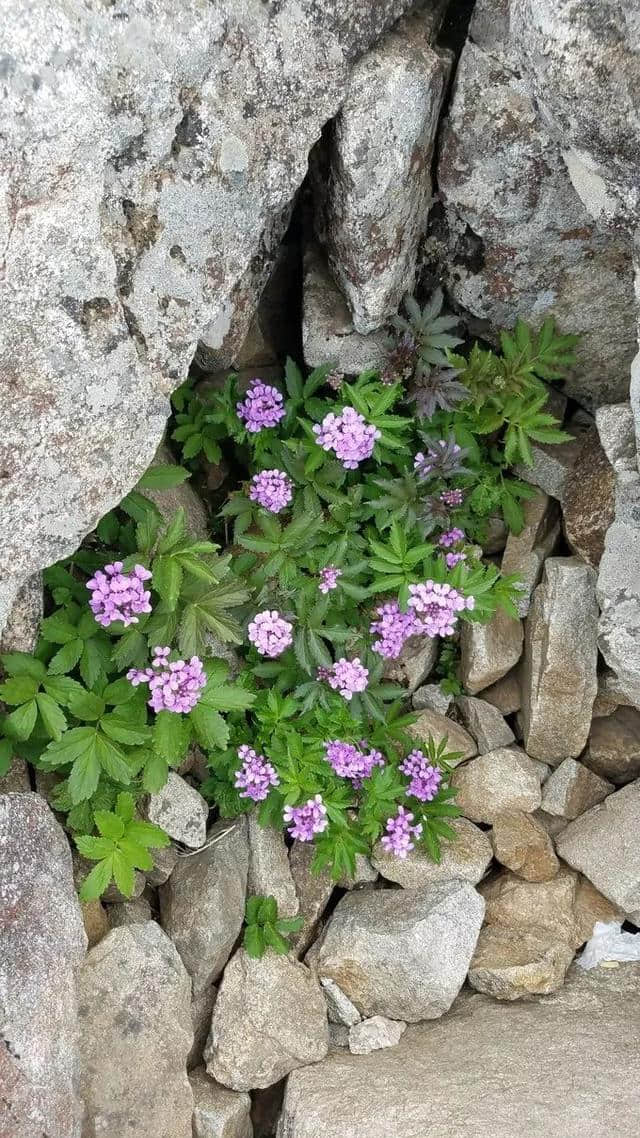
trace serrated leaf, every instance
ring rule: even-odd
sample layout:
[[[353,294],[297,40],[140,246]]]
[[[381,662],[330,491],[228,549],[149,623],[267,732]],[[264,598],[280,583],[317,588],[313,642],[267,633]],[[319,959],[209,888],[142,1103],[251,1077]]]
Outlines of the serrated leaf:
[[[37,717],[37,705],[34,698],[18,707],[10,714],[6,716],[3,722],[4,733],[11,738],[22,741],[26,740],[30,735],[35,725]]]
[[[133,867],[129,864],[124,854],[118,850],[112,856],[112,873],[117,887],[122,894],[126,897],[132,897],[135,886],[135,875]]]
[[[58,644],[65,644],[76,639],[78,634],[77,629],[68,619],[64,610],[60,610],[43,620],[41,627],[41,635],[43,639],[51,643]]]
[[[41,681],[46,673],[46,667],[41,661],[30,654],[19,652],[5,653],[0,658],[4,671],[11,676],[29,676],[36,680]]]
[[[243,939],[243,946],[248,955],[253,958],[258,959],[264,955],[265,947],[265,943],[262,930],[258,924],[248,924],[245,928]]]
[[[39,681],[30,675],[22,675],[11,677],[0,685],[0,700],[8,704],[13,706],[24,703],[34,698],[39,687]]]
[[[158,793],[166,783],[168,778],[169,769],[167,760],[158,754],[152,753],[146,763],[143,770],[142,781],[143,789],[149,793]]]
[[[118,842],[120,850],[129,864],[138,869],[145,871],[150,871],[153,867],[153,858],[145,848],[134,841],[127,835]]]
[[[43,682],[43,686],[46,692],[59,704],[66,707],[71,699],[86,691],[79,682],[67,676],[60,675],[52,676],[47,675]]]
[[[136,689],[126,678],[121,677],[106,686],[102,693],[102,697],[107,704],[114,705],[120,705],[131,702],[136,693]]]
[[[89,743],[84,752],[74,762],[68,781],[69,794],[74,804],[78,804],[82,801],[91,797],[96,790],[100,776],[100,765],[96,753],[95,740]]]
[[[147,744],[151,738],[151,728],[144,724],[134,724],[122,716],[114,713],[101,716],[100,726],[106,735],[118,742],[134,746],[141,746]]]
[[[178,486],[190,478],[190,472],[183,467],[174,464],[166,465],[159,464],[150,467],[136,485],[139,490],[164,490]]]
[[[170,845],[170,837],[158,826],[149,822],[134,820],[127,827],[127,836],[141,846],[145,848],[165,848]]]
[[[276,922],[278,913],[276,898],[272,895],[262,897],[258,912],[258,922],[263,925],[269,922]]]
[[[186,753],[190,741],[191,731],[189,719],[179,714],[168,711],[161,711],[156,716],[153,728],[153,748],[156,753],[172,765],[178,765]]]
[[[44,692],[40,692],[36,697],[36,701],[44,727],[50,737],[56,741],[60,739],[67,726],[66,718],[57,702]]]
[[[84,644],[83,640],[78,638],[74,640],[69,641],[60,648],[58,652],[54,655],[49,663],[48,672],[53,675],[69,673],[78,662],[83,650]]]
[[[70,711],[76,718],[88,721],[96,721],[105,712],[105,704],[103,699],[95,693],[81,689],[80,692],[73,693],[68,700],[68,706]]]
[[[114,842],[111,834],[101,832],[101,836],[97,837],[88,835],[78,835],[75,839],[75,843],[82,856],[91,860],[100,860],[108,857],[113,853],[114,847]],[[102,811],[97,811],[94,816],[97,823],[97,815],[106,815],[106,817],[115,817]]]
[[[86,640],[79,664],[79,668],[82,679],[89,689],[94,687],[98,681],[104,678],[110,661],[110,649],[109,642],[95,637]]]
[[[180,507],[171,520],[163,536],[158,545],[158,550],[159,554],[167,554],[171,551],[181,542],[186,538],[186,516],[184,508]]]
[[[222,716],[218,712],[199,703],[189,714],[190,719],[198,741],[205,750],[225,750],[229,740],[229,728]]]
[[[289,951],[289,945],[286,939],[280,933],[275,925],[271,922],[267,922],[263,928],[263,933],[265,941],[278,955],[286,955]]]
[[[111,856],[98,863],[90,872],[80,888],[79,894],[80,900],[85,901],[94,900],[98,898],[104,893],[111,881],[113,875],[112,870],[112,859]]]
[[[164,555],[155,558],[152,565],[154,586],[169,610],[173,611],[176,607],[183,579],[183,570],[177,558],[168,555]]]
[[[131,780],[131,771],[126,761],[125,756],[121,749],[104,735],[97,733],[95,743],[95,751],[99,764],[112,781],[128,784]]]

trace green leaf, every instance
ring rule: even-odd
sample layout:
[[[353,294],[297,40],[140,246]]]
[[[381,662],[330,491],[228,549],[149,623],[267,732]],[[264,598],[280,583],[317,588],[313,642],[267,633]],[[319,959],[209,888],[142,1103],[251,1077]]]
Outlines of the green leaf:
[[[152,753],[146,763],[144,767],[142,778],[143,789],[148,793],[158,793],[167,782],[169,770],[167,760],[156,753]]]
[[[183,569],[176,558],[168,555],[164,555],[155,558],[152,565],[153,577],[153,585],[170,611],[173,611],[176,607],[183,579]]]
[[[275,922],[278,916],[276,899],[273,895],[263,896],[258,913],[258,919],[259,923],[264,925],[268,922]]]
[[[127,835],[119,841],[119,848],[129,864],[138,869],[146,871],[150,871],[153,867],[153,858],[146,849],[134,841]]]
[[[80,659],[79,670],[84,683],[90,688],[94,687],[97,682],[105,676],[110,660],[110,646],[108,641],[95,637],[85,640],[84,650]]]
[[[104,893],[111,881],[113,875],[112,860],[111,856],[96,864],[83,883],[79,892],[80,900],[85,901],[93,900],[98,898]]]
[[[31,676],[25,675],[21,675],[12,677],[0,685],[0,700],[10,705],[15,705],[22,704],[34,698],[39,687],[39,681]]]
[[[123,820],[114,813],[102,810],[96,810],[94,813],[94,820],[97,828],[102,837],[113,841],[117,841],[123,836],[125,828]],[[100,854],[99,856],[106,856],[106,854]]]
[[[75,838],[75,842],[78,849],[82,856],[91,860],[101,860],[110,856],[114,850],[114,843],[109,834],[104,834],[100,837],[86,835],[79,835]],[[98,811],[97,814],[106,813]]]
[[[159,554],[166,554],[173,550],[177,545],[185,539],[186,535],[186,516],[184,508],[180,507],[176,512],[166,529],[164,534],[158,546],[158,550]]]
[[[49,736],[55,740],[59,740],[66,728],[67,724],[66,717],[55,700],[48,694],[41,692],[36,697],[36,702],[45,728]]]
[[[138,664],[147,657],[147,642],[142,633],[136,629],[129,629],[114,646],[111,653],[112,662],[118,669],[123,669],[133,664]]]
[[[171,764],[177,766],[186,753],[189,744],[191,732],[189,719],[171,711],[161,711],[156,716],[153,728],[153,748],[157,755]]]
[[[189,714],[198,741],[205,750],[225,750],[229,740],[229,729],[224,719],[217,711],[205,706],[200,701]]]
[[[66,731],[59,741],[49,743],[42,755],[40,760],[44,766],[54,768],[72,763],[78,758],[85,753],[88,748],[92,747],[96,733],[94,727],[86,726],[82,727],[76,727]]]
[[[76,639],[78,635],[77,629],[68,619],[64,610],[59,610],[50,616],[44,619],[41,626],[41,637],[48,642],[58,644],[65,644]]]
[[[0,778],[7,774],[11,766],[13,757],[13,749],[11,743],[8,739],[0,739]]]
[[[134,746],[140,746],[149,742],[151,738],[151,728],[144,724],[134,724],[122,716],[114,712],[102,716],[100,720],[100,726],[107,736],[119,742]]]
[[[300,916],[289,918],[279,918],[276,923],[276,927],[278,931],[284,934],[287,934],[300,931],[304,925],[304,918]]]
[[[264,955],[265,947],[265,943],[262,929],[256,924],[248,924],[245,929],[243,939],[243,946],[248,955],[253,958],[259,959]]]
[[[76,718],[87,721],[94,721],[100,718],[103,714],[105,710],[105,704],[103,699],[95,693],[81,689],[81,691],[75,693],[69,698],[68,703],[69,710]]]
[[[36,722],[38,709],[35,698],[17,708],[3,720],[3,725],[4,733],[11,738],[22,741],[26,740],[32,732]]]
[[[131,780],[131,771],[121,750],[110,740],[101,734],[96,734],[95,751],[99,764],[107,775],[115,781],[127,785]]]
[[[172,488],[182,484],[191,476],[188,470],[178,465],[155,465],[150,467],[141,478],[137,485],[138,490],[163,490]]]
[[[3,654],[0,658],[4,670],[11,676],[30,676],[37,681],[41,681],[46,673],[45,665],[41,661],[30,654],[19,652]]]
[[[90,743],[83,753],[75,761],[68,782],[69,791],[72,801],[76,804],[92,796],[97,787],[100,775],[100,765],[96,753],[95,745]]]
[[[127,828],[127,837],[134,841],[139,845],[145,848],[164,848],[170,845],[170,838],[159,826],[148,822],[135,820],[130,822]]]
[[[102,697],[105,703],[113,705],[121,705],[130,702],[136,693],[136,690],[127,678],[121,677],[106,686],[102,693]]]
[[[263,933],[265,941],[278,955],[286,955],[289,951],[290,947],[286,939],[282,936],[273,923],[267,922],[263,928]]]
[[[126,897],[132,897],[135,886],[135,875],[133,867],[129,864],[124,854],[119,851],[115,851],[112,857],[112,866],[113,876],[117,887],[122,894]]]
[[[85,690],[79,682],[67,676],[48,676],[44,679],[43,684],[45,691],[60,705],[67,706],[70,699],[84,694]]]
[[[78,638],[77,639],[69,641],[60,648],[50,661],[48,670],[51,675],[64,674],[72,670],[78,662],[82,653],[84,647],[84,643],[82,639]]]
[[[116,813],[123,822],[129,823],[133,820],[135,811],[135,801],[133,795],[128,792],[124,791],[117,794],[116,807]]]

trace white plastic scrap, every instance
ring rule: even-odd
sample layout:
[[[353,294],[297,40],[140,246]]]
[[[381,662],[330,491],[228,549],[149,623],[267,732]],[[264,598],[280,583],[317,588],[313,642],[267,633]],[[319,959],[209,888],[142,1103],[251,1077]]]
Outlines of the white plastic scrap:
[[[640,933],[634,934],[627,932],[622,932],[622,923],[614,922],[596,922],[592,936],[585,946],[583,953],[578,957],[576,963],[585,970],[589,970],[603,963],[610,962],[625,962],[640,961]]]

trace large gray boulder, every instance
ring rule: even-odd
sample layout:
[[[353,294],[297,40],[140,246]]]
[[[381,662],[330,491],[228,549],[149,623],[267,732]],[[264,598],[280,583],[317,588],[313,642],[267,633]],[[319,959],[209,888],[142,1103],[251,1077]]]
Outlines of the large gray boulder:
[[[78,1030],[75,976],[85,956],[87,942],[80,907],[74,888],[70,851],[64,834],[44,800],[32,793],[0,795],[0,1018],[0,1135],[4,1138],[31,1138],[45,1134],[50,1138],[79,1138],[81,1110],[77,1097]]]
[[[288,1080],[277,1138],[384,1138],[402,1133],[403,1138],[423,1138],[431,1134],[449,1138],[473,1138],[485,1134],[495,1138],[545,1138],[554,1133],[566,1138],[601,1138],[602,1133],[621,1138],[637,1138],[637,1088],[640,1075],[640,965],[625,964],[616,970],[571,971],[563,989],[553,995],[506,1007],[485,995],[463,995],[449,1015],[438,1021],[409,1027],[397,1046],[363,1057],[336,1050],[322,1063],[294,1072]]]
[[[597,595],[601,613],[598,632],[598,648],[615,675],[616,687],[624,702],[640,708],[640,606],[640,480],[637,476],[630,481],[617,483],[615,517],[606,534],[604,552],[600,563],[597,584]]]
[[[79,979],[79,1005],[82,1065],[80,1087],[86,1111],[84,1134],[113,1138],[192,1138],[193,1097],[186,1070],[186,1061],[193,1037],[190,1012],[191,982],[177,952],[158,924],[150,922],[113,929],[88,955]]]
[[[484,902],[471,884],[461,880],[449,880],[420,889],[378,890],[348,894],[339,903],[324,934],[315,963],[319,977],[332,979],[355,1005],[364,1017],[381,1015],[410,1022],[438,1017],[448,1010],[463,984],[478,936],[484,913]]]
[[[200,333],[207,329],[208,344],[221,348],[230,337],[229,361],[248,327],[307,165],[308,152],[345,97],[353,63],[409,5],[409,0],[383,0],[371,6],[356,0],[291,0],[266,6],[249,0],[222,0],[215,4],[134,1],[122,8],[97,2],[18,0],[2,30],[6,180],[0,211],[4,271],[2,278],[2,490],[4,539],[0,553],[0,628],[19,585],[41,567],[73,551],[102,514],[122,498],[153,458],[169,411],[167,394],[184,379]]]
[[[568,825],[556,840],[558,853],[568,864],[579,870],[610,900],[626,912],[639,914],[640,908],[640,843],[638,836],[640,829],[640,779],[613,794]]]

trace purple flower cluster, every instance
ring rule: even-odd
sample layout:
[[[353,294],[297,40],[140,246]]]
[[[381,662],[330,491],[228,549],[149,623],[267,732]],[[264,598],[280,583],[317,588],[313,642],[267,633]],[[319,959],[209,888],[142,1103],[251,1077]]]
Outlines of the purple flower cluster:
[[[315,834],[323,832],[328,827],[327,811],[319,793],[300,806],[285,806],[283,814],[284,822],[288,824],[288,832],[294,838],[300,841],[312,841]]]
[[[279,785],[279,777],[273,765],[263,756],[244,743],[237,750],[238,757],[242,763],[241,768],[235,772],[235,787],[241,790],[240,798],[249,798],[256,802],[263,801],[267,796],[271,787]]]
[[[207,679],[201,660],[195,655],[187,662],[180,660],[169,662],[170,647],[155,647],[151,668],[129,670],[127,677],[134,687],[142,683],[148,683],[151,695],[148,704],[155,712],[166,711],[178,713],[188,713],[199,701],[202,689],[206,686]]]
[[[386,852],[391,853],[401,859],[405,859],[408,853],[415,848],[415,842],[411,839],[419,838],[422,832],[422,823],[413,825],[414,814],[406,811],[403,807],[399,805],[397,815],[388,819],[386,825],[386,834],[381,838],[381,843]]]
[[[352,407],[348,406],[338,415],[331,413],[327,414],[321,424],[314,425],[313,431],[316,435],[318,444],[326,451],[333,451],[346,469],[356,469],[359,463],[369,458],[373,452],[374,446],[381,433],[375,426],[367,424],[363,416]]]
[[[401,772],[410,778],[410,782],[406,792],[408,796],[412,796],[424,802],[432,800],[437,793],[442,781],[442,771],[430,764],[428,759],[421,750],[416,749],[410,752],[398,768]]]
[[[360,748],[350,743],[335,740],[325,743],[325,758],[338,776],[352,780],[354,787],[359,788],[365,778],[370,777],[374,767],[384,765],[384,759],[381,753],[375,749],[363,750],[367,745],[365,741],[361,741]]]
[[[439,545],[445,548],[449,548],[458,543],[464,540],[465,536],[464,531],[455,527],[448,531],[442,533],[438,539]]]
[[[137,563],[131,573],[123,573],[123,562],[117,561],[104,567],[104,571],[98,570],[85,586],[93,593],[89,604],[97,622],[105,628],[117,621],[121,621],[126,626],[139,623],[138,614],[151,612],[150,591],[144,589],[143,583],[151,578],[151,572]]]
[[[434,468],[442,459],[435,450],[428,449],[426,455],[422,452],[416,453],[414,460],[414,468],[419,477],[426,478],[433,472]],[[462,452],[462,448],[457,444],[448,447],[447,441],[441,439],[439,442],[440,447],[445,449],[449,452],[451,460]]]
[[[256,433],[265,428],[275,427],[285,414],[282,394],[273,386],[265,384],[257,378],[251,381],[244,401],[236,404],[237,415],[250,433]]]
[[[274,469],[264,470],[253,476],[249,493],[249,498],[271,512],[277,513],[290,504],[293,496],[293,484],[287,475],[282,471]]]
[[[292,624],[284,619],[276,610],[265,610],[255,615],[254,620],[248,624],[248,633],[249,639],[261,655],[273,658],[280,656],[292,643]]]
[[[319,592],[326,594],[337,587],[338,580],[342,575],[342,571],[333,565],[329,565],[320,570],[320,575]]]
[[[387,602],[376,609],[376,615],[378,619],[373,621],[370,626],[370,632],[379,636],[379,639],[373,642],[372,647],[375,652],[387,659],[395,659],[399,656],[404,644],[408,638],[421,632],[422,626],[414,611],[402,612],[397,602]]]
[[[351,700],[354,693],[361,692],[367,688],[369,671],[362,664],[358,656],[351,661],[343,657],[334,663],[326,678],[332,689],[338,691],[347,701]]]
[[[450,552],[445,555],[445,561],[447,568],[452,569],[461,561],[466,560],[466,554],[463,552]]]
[[[459,506],[462,504],[464,497],[464,492],[460,489],[454,488],[443,490],[440,495],[440,500],[451,508]]]
[[[475,605],[475,599],[471,596],[466,598],[449,584],[439,584],[429,580],[422,584],[409,586],[410,598],[408,603],[421,617],[422,631],[429,637],[452,635],[455,630],[459,611],[472,610]]]

